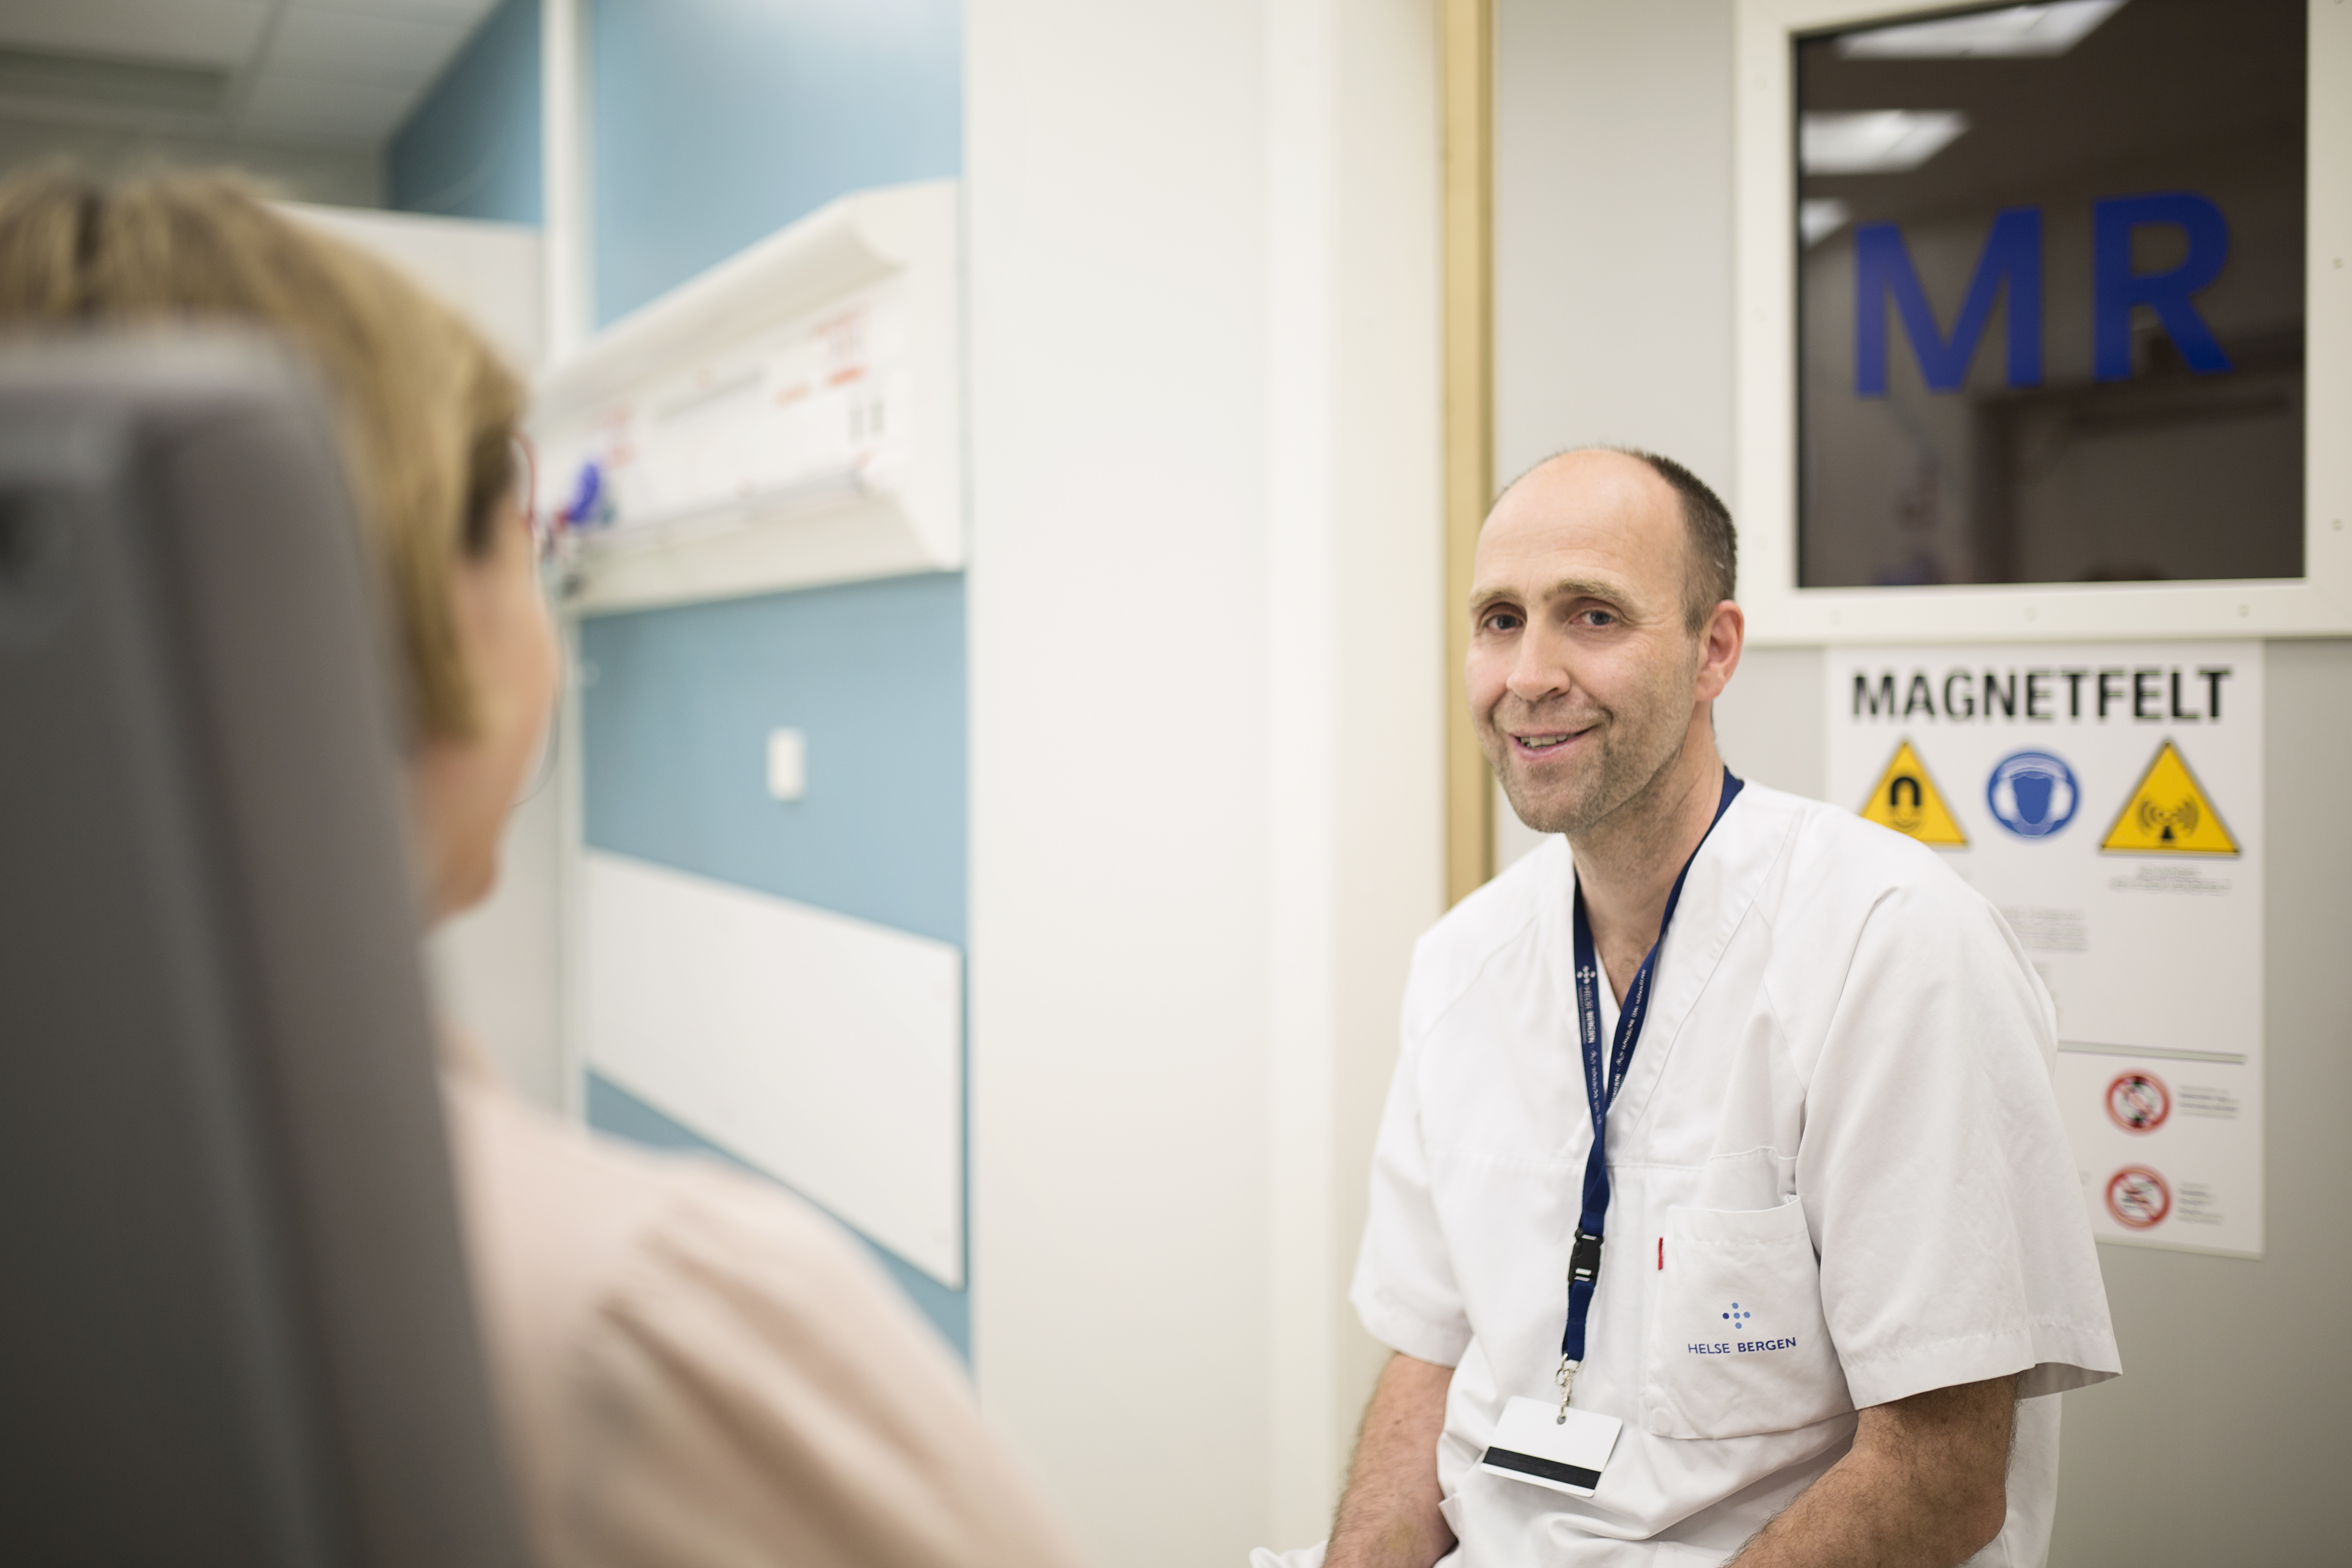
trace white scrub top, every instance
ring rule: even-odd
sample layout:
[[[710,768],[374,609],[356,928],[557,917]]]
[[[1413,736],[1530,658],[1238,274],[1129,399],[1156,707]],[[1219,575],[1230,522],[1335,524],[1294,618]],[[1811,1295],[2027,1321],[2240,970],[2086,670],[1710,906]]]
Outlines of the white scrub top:
[[[1507,1397],[1555,1399],[1569,1259],[1590,1136],[1571,979],[1572,858],[1555,838],[1450,912],[1417,946],[1403,1010],[1402,1050],[1375,1152],[1370,1211],[1351,1297],[1368,1330],[1398,1351],[1455,1369],[1437,1466],[1460,1568],[1717,1563],[1849,1447],[1859,1407],[2009,1373],[2022,1374],[2007,1527],[1979,1562],[2036,1565],[2046,1556],[2058,1452],[2056,1393],[2116,1375],[2121,1369],[2080,1185],[2050,1085],[2055,1020],[2047,993],[1999,913],[1929,849],[1848,813],[1749,784],[1697,853],[1659,962],[1649,1020],[1607,1123],[1612,1203],[1575,1404],[1624,1421],[1616,1449],[1589,1501],[1475,1468]]]

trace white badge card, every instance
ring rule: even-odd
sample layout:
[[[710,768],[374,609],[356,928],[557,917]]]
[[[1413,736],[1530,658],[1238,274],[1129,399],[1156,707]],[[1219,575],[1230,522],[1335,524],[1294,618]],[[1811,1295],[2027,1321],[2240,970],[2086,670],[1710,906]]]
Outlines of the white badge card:
[[[1480,1468],[1508,1478],[1584,1498],[1591,1497],[1622,1427],[1620,1419],[1570,1407],[1565,1411],[1549,1402],[1516,1396],[1508,1401],[1490,1443],[1479,1460]]]

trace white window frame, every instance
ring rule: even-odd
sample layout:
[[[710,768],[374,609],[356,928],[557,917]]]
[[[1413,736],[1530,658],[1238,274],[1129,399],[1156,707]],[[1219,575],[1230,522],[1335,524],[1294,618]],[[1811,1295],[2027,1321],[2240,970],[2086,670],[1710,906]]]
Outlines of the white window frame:
[[[1791,37],[1801,33],[1954,10],[1953,5],[1883,0],[1738,0],[1735,111],[1738,493],[1744,558],[1741,598],[1754,642],[1778,644],[2142,637],[2286,637],[2352,634],[2352,5],[2309,0],[2305,487],[2305,578],[2127,584],[1801,588],[1798,587],[1795,268]]]

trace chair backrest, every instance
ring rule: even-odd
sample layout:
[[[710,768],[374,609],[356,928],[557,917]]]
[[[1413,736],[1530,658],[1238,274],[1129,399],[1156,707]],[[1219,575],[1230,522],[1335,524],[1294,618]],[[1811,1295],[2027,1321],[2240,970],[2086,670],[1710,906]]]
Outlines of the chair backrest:
[[[0,1563],[517,1568],[525,1560],[496,1435],[465,1268],[417,953],[417,912],[401,812],[399,708],[323,394],[299,369],[256,342],[205,336],[64,340],[0,348]]]

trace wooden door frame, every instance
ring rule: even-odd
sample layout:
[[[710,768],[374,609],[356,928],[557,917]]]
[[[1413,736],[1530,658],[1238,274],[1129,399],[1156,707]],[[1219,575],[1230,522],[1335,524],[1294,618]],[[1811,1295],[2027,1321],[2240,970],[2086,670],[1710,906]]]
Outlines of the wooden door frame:
[[[1490,772],[1464,700],[1461,679],[1471,629],[1466,613],[1479,531],[1493,493],[1492,249],[1495,0],[1440,0],[1443,142],[1444,466],[1445,785],[1446,896],[1449,906],[1481,886],[1493,874],[1493,785]]]

